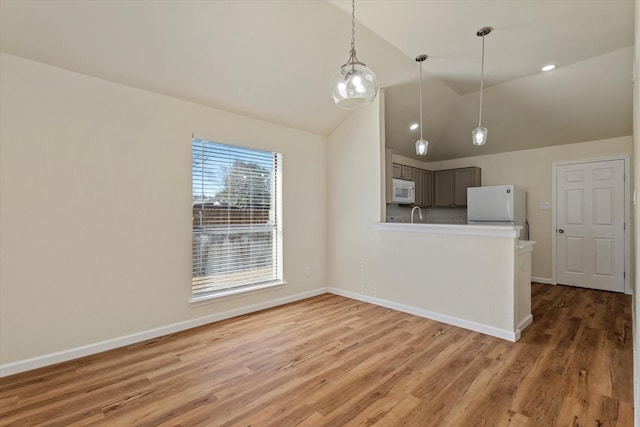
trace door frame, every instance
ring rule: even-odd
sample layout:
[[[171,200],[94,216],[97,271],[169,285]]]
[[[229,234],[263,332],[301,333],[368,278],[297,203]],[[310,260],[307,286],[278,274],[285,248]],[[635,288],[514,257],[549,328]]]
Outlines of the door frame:
[[[631,179],[630,172],[630,155],[617,155],[613,156],[563,161],[557,161],[552,163],[552,226],[551,230],[552,238],[552,284],[557,286],[557,255],[556,251],[557,239],[557,213],[556,206],[557,170],[559,166],[584,163],[591,163],[614,160],[622,160],[624,163],[624,219],[625,225],[624,234],[624,294],[632,294],[631,285],[631,278],[632,274],[630,261],[631,257],[631,206],[630,183]]]

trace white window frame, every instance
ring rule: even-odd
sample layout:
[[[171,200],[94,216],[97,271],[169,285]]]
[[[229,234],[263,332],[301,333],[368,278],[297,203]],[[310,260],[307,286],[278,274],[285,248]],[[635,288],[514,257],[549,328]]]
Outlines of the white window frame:
[[[198,136],[194,134],[192,138],[192,194],[195,190],[195,175],[197,167],[194,162],[194,143],[211,144],[218,150],[223,150],[227,149],[231,152],[245,151],[244,155],[248,156],[252,154],[264,154],[268,153],[272,155],[273,163],[271,174],[270,202],[269,219],[265,225],[231,225],[229,220],[228,226],[215,226],[214,235],[225,234],[225,228],[230,235],[237,235],[243,233],[250,236],[252,232],[261,232],[262,227],[272,230],[271,243],[271,279],[230,286],[204,292],[196,292],[194,288],[194,278],[203,276],[196,276],[196,265],[203,266],[198,264],[196,252],[200,241],[196,239],[202,237],[202,229],[197,230],[196,224],[197,220],[195,212],[199,200],[203,209],[206,205],[204,198],[208,200],[203,189],[199,199],[192,198],[192,274],[190,303],[197,304],[219,299],[239,296],[245,294],[281,287],[285,284],[283,280],[283,247],[282,224],[282,154],[255,148],[250,148],[210,138]],[[214,158],[208,166],[224,167],[224,161],[218,162]],[[215,280],[217,284],[224,284],[224,274],[219,274],[220,281]],[[198,179],[204,180],[204,164]],[[231,251],[227,250],[228,257]],[[240,268],[234,272],[240,272]]]

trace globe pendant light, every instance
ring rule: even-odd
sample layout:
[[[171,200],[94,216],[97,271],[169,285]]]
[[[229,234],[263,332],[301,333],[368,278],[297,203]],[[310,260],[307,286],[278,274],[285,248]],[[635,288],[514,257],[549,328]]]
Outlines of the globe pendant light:
[[[415,60],[419,63],[420,75],[420,139],[415,143],[416,151],[416,155],[426,155],[428,150],[428,142],[423,137],[423,118],[422,95],[422,63],[429,57],[423,54],[416,57]]]
[[[374,72],[363,63],[359,61],[356,55],[355,44],[355,0],[352,0],[352,30],[351,47],[349,59],[334,75],[331,81],[331,87],[332,97],[336,105],[347,110],[352,110],[369,105],[376,97],[378,90],[377,80]]]
[[[472,131],[472,140],[474,145],[482,145],[486,144],[488,131],[486,128],[481,126],[482,110],[483,85],[484,63],[484,37],[492,31],[492,27],[484,27],[477,31],[477,36],[482,37],[482,56],[481,75],[480,96],[479,119],[478,127]]]

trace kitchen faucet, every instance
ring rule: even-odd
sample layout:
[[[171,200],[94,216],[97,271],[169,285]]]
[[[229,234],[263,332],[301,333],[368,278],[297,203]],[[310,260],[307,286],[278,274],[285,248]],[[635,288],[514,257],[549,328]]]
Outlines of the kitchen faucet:
[[[419,218],[422,222],[423,218],[422,213],[420,208],[419,206],[415,206],[412,208],[411,215],[411,224],[415,223],[414,222],[414,213],[417,208],[419,215]]]

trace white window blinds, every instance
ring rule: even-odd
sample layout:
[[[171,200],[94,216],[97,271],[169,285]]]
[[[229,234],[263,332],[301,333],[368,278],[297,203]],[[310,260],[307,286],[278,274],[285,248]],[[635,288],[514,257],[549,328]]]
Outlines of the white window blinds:
[[[281,154],[226,145],[193,138],[192,143],[192,237],[192,297],[205,297],[210,294],[225,293],[231,290],[241,290],[282,282],[281,193]]]

